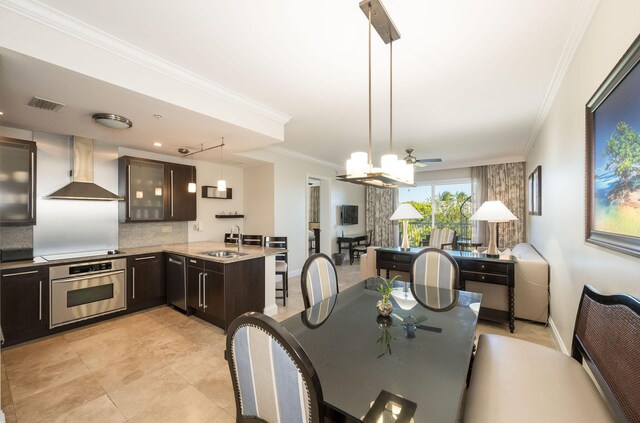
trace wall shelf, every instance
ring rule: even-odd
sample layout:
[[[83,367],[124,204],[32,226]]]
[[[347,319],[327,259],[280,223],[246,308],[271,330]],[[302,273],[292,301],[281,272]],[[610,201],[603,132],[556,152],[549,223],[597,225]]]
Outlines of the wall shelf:
[[[243,218],[245,217],[244,214],[232,214],[224,215],[216,214],[215,217],[218,218]]]

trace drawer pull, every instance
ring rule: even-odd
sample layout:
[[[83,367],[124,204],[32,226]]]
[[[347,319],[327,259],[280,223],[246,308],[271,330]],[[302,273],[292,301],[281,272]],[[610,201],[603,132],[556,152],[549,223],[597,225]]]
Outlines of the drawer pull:
[[[485,280],[485,276],[483,274],[481,277],[482,280]]]
[[[484,264],[480,266],[482,267],[480,268],[485,269],[485,265]]]
[[[32,270],[34,271],[30,271],[11,273],[1,275],[4,277],[17,276],[23,275],[34,274],[39,272],[39,270]]]
[[[143,257],[135,258],[135,261],[140,261],[154,259],[157,257],[155,256],[145,256],[147,257]]]
[[[195,263],[193,264],[197,263],[197,261],[192,259],[188,260],[191,262],[189,263]]]

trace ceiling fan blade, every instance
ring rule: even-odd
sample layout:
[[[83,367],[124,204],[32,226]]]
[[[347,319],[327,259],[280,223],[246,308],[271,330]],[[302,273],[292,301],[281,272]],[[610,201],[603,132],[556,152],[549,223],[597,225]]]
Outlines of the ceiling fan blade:
[[[427,165],[420,162],[421,161],[417,161],[413,163],[415,167],[427,167]]]
[[[441,163],[442,161],[442,159],[440,158],[432,158],[430,159],[423,159],[417,160],[417,162],[424,163]]]

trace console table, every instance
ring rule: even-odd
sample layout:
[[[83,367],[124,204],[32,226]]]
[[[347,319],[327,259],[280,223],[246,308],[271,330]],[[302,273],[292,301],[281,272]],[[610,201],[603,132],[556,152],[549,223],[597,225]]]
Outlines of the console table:
[[[475,253],[467,251],[450,251],[445,251],[452,256],[458,264],[460,269],[460,284],[459,289],[464,290],[467,281],[479,282],[506,286],[508,293],[508,311],[498,310],[485,307],[480,308],[479,318],[486,320],[509,323],[510,332],[513,332],[515,327],[514,300],[515,266],[517,261],[512,255],[510,259],[488,258],[484,253]],[[405,250],[398,248],[377,248],[376,263],[378,276],[381,269],[386,270],[386,277],[389,278],[389,270],[410,272],[412,259],[414,255],[420,252],[423,248],[412,248]]]
[[[347,247],[343,247],[343,244],[348,244],[349,256],[350,260],[350,264],[353,264],[354,259],[353,254],[353,246],[367,241],[367,235],[363,234],[356,235],[344,235],[337,238],[337,242],[339,250],[339,253],[341,253],[341,250]]]

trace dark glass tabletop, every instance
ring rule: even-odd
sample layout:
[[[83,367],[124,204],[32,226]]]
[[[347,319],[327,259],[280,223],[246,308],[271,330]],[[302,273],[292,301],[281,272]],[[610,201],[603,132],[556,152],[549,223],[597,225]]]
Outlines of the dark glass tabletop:
[[[282,322],[300,343],[316,367],[322,387],[325,403],[341,413],[356,419],[363,419],[383,389],[417,404],[414,417],[414,422],[455,422],[458,417],[473,345],[477,320],[476,311],[482,298],[481,294],[463,291],[438,290],[431,292],[419,301],[404,290],[404,282],[396,282],[392,299],[394,310],[391,319],[377,319],[376,302],[381,298],[376,288],[380,281],[372,278],[362,282]],[[416,295],[422,296],[420,289]]]

